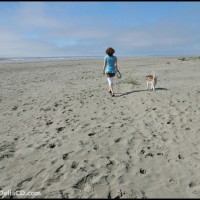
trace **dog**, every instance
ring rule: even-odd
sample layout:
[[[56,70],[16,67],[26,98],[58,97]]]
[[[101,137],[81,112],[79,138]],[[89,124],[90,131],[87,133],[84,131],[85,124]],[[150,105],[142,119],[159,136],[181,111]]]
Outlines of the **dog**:
[[[155,87],[157,83],[157,77],[154,73],[153,75],[147,75],[146,77],[147,85],[146,90],[148,90],[149,89],[149,85],[151,90],[152,89],[154,92],[156,90]]]

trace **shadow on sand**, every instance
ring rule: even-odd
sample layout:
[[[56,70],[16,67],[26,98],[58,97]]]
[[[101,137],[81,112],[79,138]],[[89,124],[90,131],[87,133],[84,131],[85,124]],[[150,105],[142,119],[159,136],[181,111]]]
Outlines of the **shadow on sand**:
[[[152,90],[133,90],[133,91],[122,93],[115,93],[115,97],[119,97],[131,94],[132,93],[141,92],[145,92],[143,91],[147,92]],[[158,90],[168,90],[170,89],[164,88],[156,88],[156,92]]]

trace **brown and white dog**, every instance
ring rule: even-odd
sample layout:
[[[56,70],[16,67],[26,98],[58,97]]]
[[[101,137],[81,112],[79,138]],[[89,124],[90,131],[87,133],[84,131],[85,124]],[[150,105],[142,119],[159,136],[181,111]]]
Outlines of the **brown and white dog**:
[[[157,83],[157,77],[154,73],[154,75],[147,75],[146,77],[147,85],[146,90],[148,90],[150,84],[150,90],[151,88],[154,92],[155,91],[155,87]]]

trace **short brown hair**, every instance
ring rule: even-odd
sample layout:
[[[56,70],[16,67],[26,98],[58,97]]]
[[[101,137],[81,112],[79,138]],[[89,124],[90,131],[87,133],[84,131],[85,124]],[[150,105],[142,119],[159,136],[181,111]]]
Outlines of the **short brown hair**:
[[[110,47],[106,49],[106,54],[110,56],[112,56],[115,52],[115,50],[111,47]]]

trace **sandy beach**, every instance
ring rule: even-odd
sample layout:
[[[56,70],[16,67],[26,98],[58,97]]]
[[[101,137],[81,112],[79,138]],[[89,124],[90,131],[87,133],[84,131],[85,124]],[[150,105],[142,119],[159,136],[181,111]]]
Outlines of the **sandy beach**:
[[[200,73],[199,69],[200,59],[193,59],[182,61],[178,58],[165,58],[154,57],[150,58],[124,58],[117,60],[122,75],[122,79],[114,78],[114,89],[116,96],[112,98],[108,91],[108,84],[106,78],[102,76],[103,58],[98,60],[92,60],[29,62],[0,63],[0,188],[0,196],[4,198],[11,196],[17,198],[168,198],[200,198],[200,192],[200,103],[200,86],[199,81]],[[146,83],[145,76],[153,72],[158,76],[156,91],[145,91]],[[19,195],[15,195],[17,191],[24,191]]]

